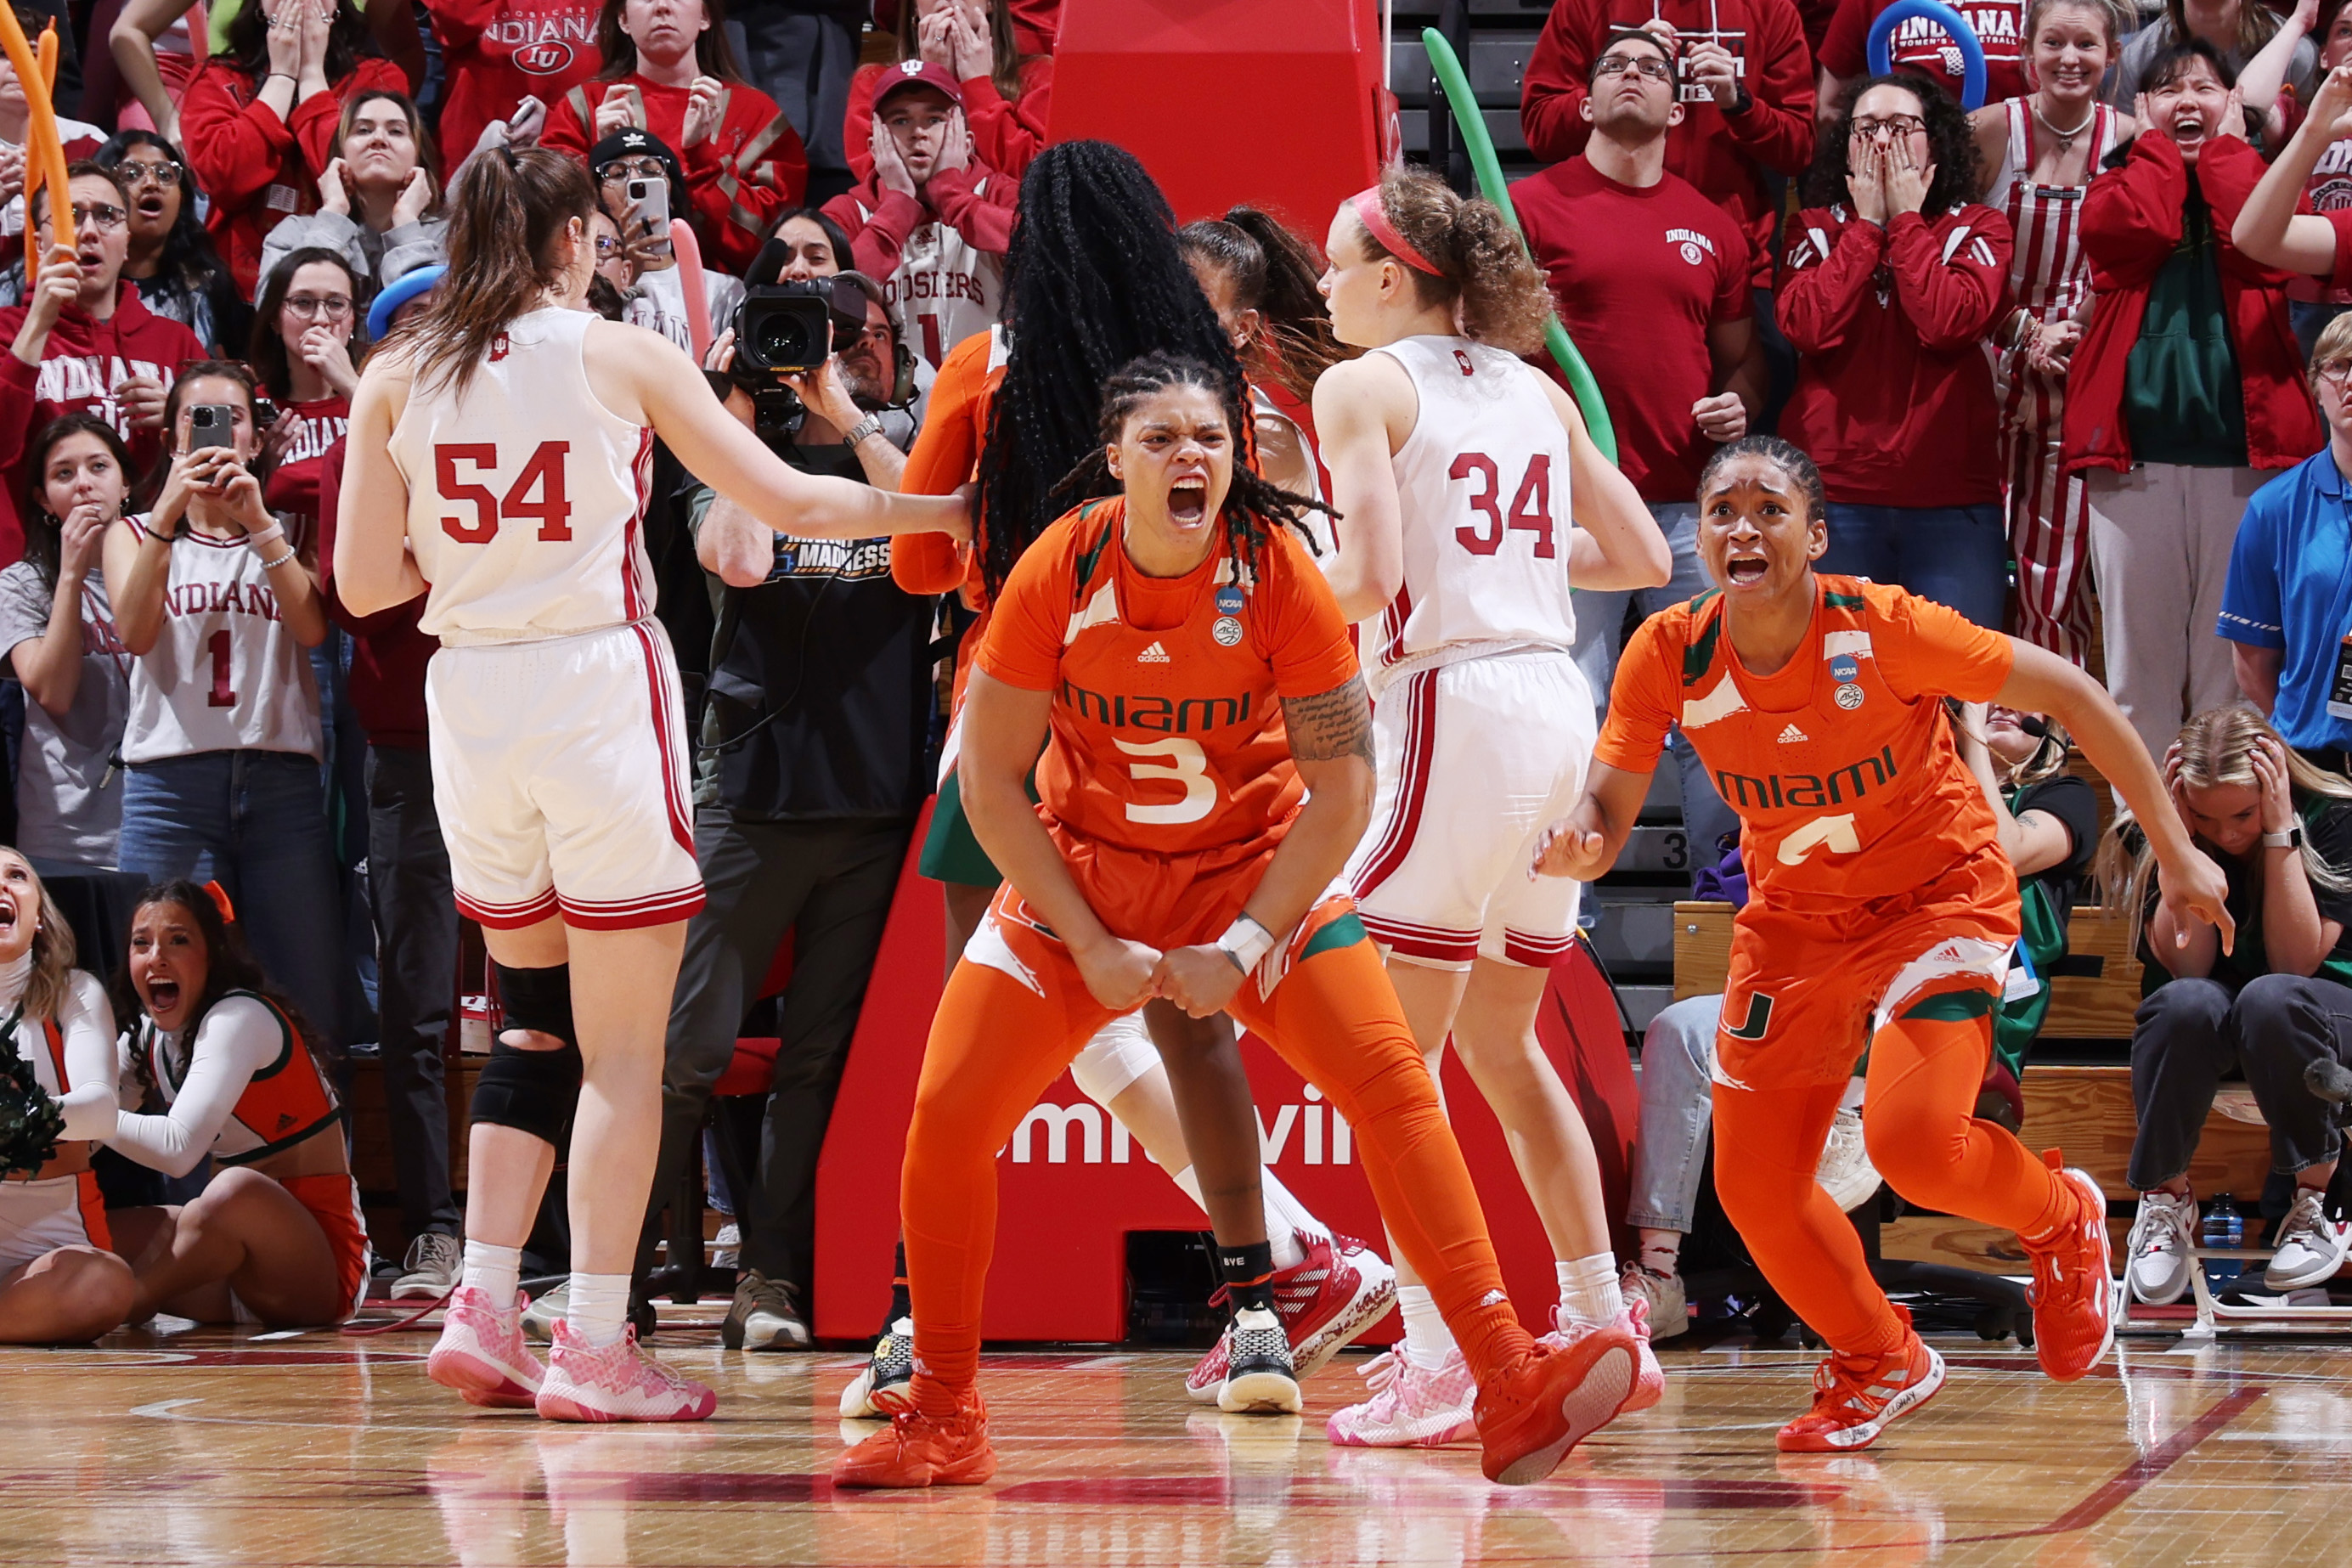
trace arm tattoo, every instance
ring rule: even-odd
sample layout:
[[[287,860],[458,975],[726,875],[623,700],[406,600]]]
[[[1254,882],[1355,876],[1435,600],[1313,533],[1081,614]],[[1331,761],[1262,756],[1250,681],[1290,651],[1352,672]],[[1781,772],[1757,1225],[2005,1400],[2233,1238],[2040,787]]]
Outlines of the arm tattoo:
[[[1292,756],[1299,763],[1318,763],[1356,756],[1371,765],[1372,756],[1370,705],[1360,675],[1339,687],[1314,696],[1282,700]]]

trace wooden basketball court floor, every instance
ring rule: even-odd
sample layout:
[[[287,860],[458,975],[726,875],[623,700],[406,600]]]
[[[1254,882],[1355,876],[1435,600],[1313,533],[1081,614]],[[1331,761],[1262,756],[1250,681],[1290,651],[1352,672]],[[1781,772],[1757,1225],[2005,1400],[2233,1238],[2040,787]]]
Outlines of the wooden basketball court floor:
[[[856,1359],[827,1353],[751,1356],[721,1351],[710,1310],[664,1323],[661,1354],[720,1389],[717,1418],[692,1427],[573,1427],[467,1407],[424,1379],[426,1333],[120,1332],[95,1348],[0,1352],[0,1563],[312,1565],[1054,1564],[1658,1563],[2029,1564],[2040,1568],[2240,1563],[2282,1568],[2334,1562],[2352,1544],[2352,1354],[2343,1346],[2229,1343],[2193,1351],[2165,1340],[2136,1340],[2085,1382],[2052,1384],[2015,1346],[1940,1339],[1954,1373],[1945,1394],[1865,1454],[1833,1458],[1777,1456],[1772,1429],[1806,1403],[1813,1353],[1736,1341],[1666,1351],[1667,1399],[1580,1447],[1548,1484],[1510,1491],[1482,1481],[1474,1448],[1389,1453],[1329,1447],[1321,1419],[1360,1387],[1352,1353],[1312,1381],[1306,1419],[1224,1416],[1185,1401],[1179,1353],[994,1353],[983,1368],[1003,1470],[988,1488],[909,1494],[834,1494],[824,1473],[847,1430],[833,1413]]]

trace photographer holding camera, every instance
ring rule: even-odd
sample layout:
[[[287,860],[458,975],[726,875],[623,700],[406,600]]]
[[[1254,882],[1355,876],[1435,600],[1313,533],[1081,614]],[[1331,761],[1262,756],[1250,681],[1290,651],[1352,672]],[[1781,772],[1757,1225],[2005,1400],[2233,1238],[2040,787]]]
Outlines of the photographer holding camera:
[[[643,1257],[698,1137],[713,1085],[729,1066],[746,1014],[788,932],[795,944],[793,976],[778,1002],[779,1047],[750,1191],[740,1191],[743,1272],[721,1334],[728,1347],[758,1350],[805,1347],[817,1155],[913,826],[929,785],[933,599],[901,592],[889,578],[887,541],[830,542],[785,538],[701,488],[687,500],[700,563],[722,584],[698,752],[696,848],[708,901],[689,923],[668,1032],[662,1145]],[[753,289],[710,357],[730,408],[793,466],[895,489],[913,433],[914,364],[874,279],[850,273]],[[776,277],[785,247],[772,240],[751,275]]]

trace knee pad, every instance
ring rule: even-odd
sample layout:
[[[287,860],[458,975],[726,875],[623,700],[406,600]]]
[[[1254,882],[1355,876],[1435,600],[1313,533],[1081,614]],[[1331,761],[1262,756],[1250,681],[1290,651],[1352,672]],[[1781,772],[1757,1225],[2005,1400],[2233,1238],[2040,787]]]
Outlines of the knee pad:
[[[1106,1106],[1160,1062],[1158,1052],[1150,1037],[1139,1010],[1108,1022],[1087,1045],[1070,1065],[1069,1071],[1078,1088],[1090,1099]]]
[[[576,1059],[578,1043],[573,1021],[568,963],[548,968],[526,969],[512,968],[493,963],[506,1027],[544,1033],[562,1040]]]

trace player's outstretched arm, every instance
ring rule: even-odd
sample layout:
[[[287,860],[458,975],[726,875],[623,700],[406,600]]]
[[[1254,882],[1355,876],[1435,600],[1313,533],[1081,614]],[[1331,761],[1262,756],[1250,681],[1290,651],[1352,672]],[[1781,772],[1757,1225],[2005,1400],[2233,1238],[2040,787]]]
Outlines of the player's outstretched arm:
[[[1547,875],[1590,882],[1609,870],[1621,852],[1649,790],[1650,775],[1621,770],[1597,761],[1591,765],[1584,795],[1567,816],[1552,825],[1540,841],[1528,876]]]
[[[1241,911],[1279,948],[1341,873],[1370,823],[1375,784],[1370,701],[1360,675],[1352,675],[1343,685],[1309,697],[1281,700],[1291,753],[1308,796]],[[1239,963],[1216,944],[1204,944],[1171,951],[1160,964],[1160,992],[1196,1018],[1223,1009],[1244,977]]]
[[[895,494],[846,479],[809,475],[789,467],[725,410],[687,353],[659,335],[599,322],[587,337],[588,369],[600,393],[611,384],[628,395],[609,404],[625,416],[631,402],[690,472],[776,531],[802,537],[856,538],[937,531],[969,537],[968,506],[961,496],[934,497]]]
[[[1331,476],[1331,502],[1343,521],[1337,529],[1338,556],[1326,574],[1345,617],[1351,624],[1369,619],[1387,608],[1402,586],[1404,573],[1401,503],[1391,464],[1393,452],[1410,434],[1418,416],[1418,399],[1409,375],[1391,355],[1373,354],[1331,366],[1317,382],[1312,401],[1320,454]]]
[[[1547,378],[1538,378],[1571,442],[1570,510],[1578,524],[1569,541],[1570,582],[1574,588],[1606,591],[1661,587],[1672,578],[1672,552],[1655,520],[1633,486],[1592,442],[1580,412],[1566,393]]]
[[[1995,700],[2019,710],[2050,714],[2063,722],[2091,762],[2118,792],[2145,832],[2157,859],[2163,909],[2177,944],[2184,945],[2192,922],[2217,928],[2224,952],[2233,950],[2234,923],[2226,908],[2227,882],[2219,868],[2195,847],[2155,762],[2105,690],[2074,665],[2037,647],[2011,638],[2014,659],[2010,676]]]
[[[427,586],[406,546],[407,483],[389,454],[389,440],[409,390],[411,374],[404,360],[378,356],[363,370],[350,417],[344,480],[340,495],[332,574],[337,593],[349,613],[362,617],[404,604],[425,592]]]
[[[1124,1014],[1158,994],[1151,976],[1161,954],[1150,946],[1117,938],[1104,926],[1077,886],[1027,795],[1026,778],[1045,745],[1053,693],[1017,688],[974,668],[971,676],[961,727],[963,741],[955,769],[962,803],[976,838],[1006,879],[1062,940],[1097,1001]]]

